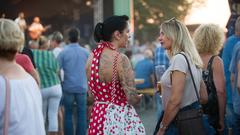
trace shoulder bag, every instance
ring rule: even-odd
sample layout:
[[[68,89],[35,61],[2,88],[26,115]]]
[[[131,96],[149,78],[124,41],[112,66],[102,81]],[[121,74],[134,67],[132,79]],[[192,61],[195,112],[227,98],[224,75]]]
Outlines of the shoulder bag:
[[[199,96],[193,76],[189,62],[185,54],[179,53],[182,54],[185,58],[187,62],[188,66],[188,67],[191,77],[194,87],[196,95],[198,100],[199,106],[199,108],[194,108],[183,110],[181,110],[177,113],[176,118],[177,130],[178,128],[179,135],[206,135],[206,132],[204,128],[203,117],[203,113],[202,108],[200,104],[200,100]]]

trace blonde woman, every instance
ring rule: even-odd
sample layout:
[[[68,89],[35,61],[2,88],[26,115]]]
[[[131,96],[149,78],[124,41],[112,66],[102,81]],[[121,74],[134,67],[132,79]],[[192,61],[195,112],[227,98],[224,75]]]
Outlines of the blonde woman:
[[[38,86],[36,82],[21,66],[16,63],[15,58],[16,54],[21,50],[19,49],[23,47],[24,40],[24,36],[22,32],[17,24],[11,20],[7,19],[0,19],[0,94],[0,134],[4,133],[3,132],[3,121],[5,117],[4,114],[5,110],[6,88],[5,81],[6,81],[5,77],[8,78],[10,85],[10,102],[9,109],[10,107],[9,120],[9,126],[7,131],[9,135],[45,135],[45,131],[44,126],[42,111],[42,103],[41,94]]]
[[[226,98],[225,83],[224,68],[222,59],[218,56],[217,56],[223,45],[224,39],[224,34],[223,29],[218,26],[219,25],[211,24],[204,24],[199,26],[196,30],[194,34],[194,38],[193,39],[196,45],[197,49],[200,54],[201,57],[204,64],[203,71],[203,77],[205,81],[209,95],[209,99],[208,103],[204,106],[204,112],[208,115],[210,124],[213,126],[218,133],[223,132],[224,126],[224,117],[226,106]]]
[[[178,135],[179,133],[177,126],[174,124],[177,113],[183,110],[192,109],[196,109],[200,106],[196,94],[186,59],[182,54],[186,56],[190,64],[191,71],[192,71],[198,94],[200,97],[200,102],[203,103],[207,102],[207,92],[204,83],[202,79],[202,70],[203,64],[201,59],[187,29],[185,25],[178,20],[174,18],[166,21],[161,24],[159,40],[163,47],[167,50],[170,57],[170,65],[161,78],[162,99],[163,109],[164,112],[159,121],[159,129],[154,131],[157,132],[157,135]]]
[[[49,120],[48,121],[48,135],[57,135],[58,130],[59,132],[58,125],[58,109],[62,95],[62,88],[60,84],[59,72],[60,70],[59,64],[53,53],[50,51],[48,51],[50,44],[49,40],[45,37],[44,36],[40,36],[39,41],[39,50],[33,50],[34,59],[38,73],[39,71],[41,85],[40,85],[43,102],[43,112],[45,121]]]

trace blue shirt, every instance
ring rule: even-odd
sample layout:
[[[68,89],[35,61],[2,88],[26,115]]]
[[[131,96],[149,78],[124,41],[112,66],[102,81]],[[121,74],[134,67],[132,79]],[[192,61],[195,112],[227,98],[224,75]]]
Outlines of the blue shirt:
[[[68,45],[64,48],[64,50],[59,54],[58,58],[60,66],[63,69],[64,73],[64,80],[62,85],[63,89],[63,91],[71,93],[85,93],[87,90],[87,81],[86,72],[85,68],[86,64],[89,54],[87,50],[79,45],[78,43],[72,43]]]
[[[167,56],[166,52],[164,48],[160,46],[161,47],[157,47],[155,50],[154,65],[156,66],[161,65],[165,65],[166,67],[166,69],[169,65],[169,58]]]
[[[226,88],[227,98],[227,102],[228,104],[232,104],[232,91],[230,77],[230,73],[229,68],[230,62],[232,58],[232,55],[233,49],[237,42],[240,41],[240,37],[235,36],[237,35],[233,35],[231,36],[226,40],[223,50],[222,57],[224,65],[224,70],[226,81]]]
[[[232,99],[234,112],[238,114],[239,116],[240,114],[240,96],[237,88],[238,76],[238,70],[237,68],[239,63],[240,65],[240,45],[239,45],[237,46],[236,46],[233,53],[232,58],[229,69],[232,74],[233,72],[234,76],[234,87],[232,93]]]
[[[142,60],[137,63],[135,67],[135,77],[138,78],[144,79],[144,83],[142,84],[140,84],[136,85],[136,88],[139,89],[149,88],[153,88],[153,84],[151,80],[151,75],[153,74],[154,68],[153,61],[150,59],[145,58],[145,59]]]
[[[160,81],[161,77],[166,70],[169,66],[169,59],[166,53],[166,50],[162,47],[160,46],[155,49],[155,54],[154,61],[155,71],[154,69],[155,73],[156,81]]]

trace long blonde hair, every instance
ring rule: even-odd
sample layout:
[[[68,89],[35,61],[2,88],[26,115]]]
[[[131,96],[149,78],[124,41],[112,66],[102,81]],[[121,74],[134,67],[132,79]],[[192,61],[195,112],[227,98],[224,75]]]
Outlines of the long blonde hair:
[[[166,21],[164,21],[161,25],[161,30],[167,38],[171,39],[172,41],[172,46],[170,50],[168,50],[168,54],[170,58],[177,54],[181,52],[183,52],[188,55],[192,63],[196,65],[199,68],[203,67],[203,63],[199,54],[194,43],[186,26],[178,20],[174,18],[171,19]]]

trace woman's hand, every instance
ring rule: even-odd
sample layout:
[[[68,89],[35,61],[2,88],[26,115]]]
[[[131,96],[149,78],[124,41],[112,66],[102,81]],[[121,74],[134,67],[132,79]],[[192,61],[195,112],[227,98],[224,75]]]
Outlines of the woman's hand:
[[[224,128],[224,120],[220,120],[219,122],[219,126],[217,130],[219,134],[223,134]]]
[[[159,129],[159,130],[156,135],[164,135],[165,134],[165,130]]]

